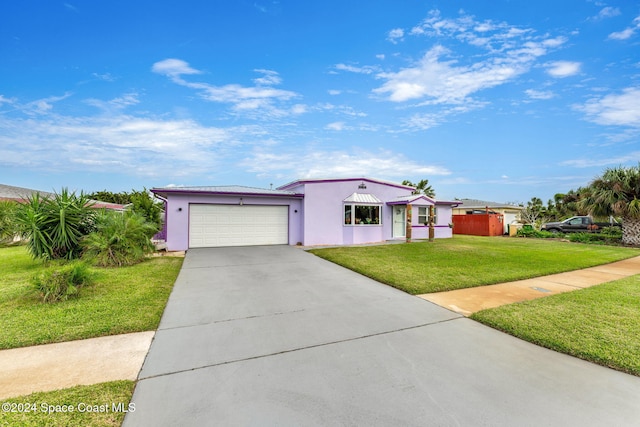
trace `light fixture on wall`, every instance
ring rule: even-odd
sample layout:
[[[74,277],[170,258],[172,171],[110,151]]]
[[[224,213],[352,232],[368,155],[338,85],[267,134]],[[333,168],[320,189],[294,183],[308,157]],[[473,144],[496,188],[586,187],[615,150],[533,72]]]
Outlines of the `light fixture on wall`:
[[[243,204],[243,200],[242,196],[239,200],[239,205],[242,206]]]
[[[362,181],[360,185],[357,187],[360,189],[365,189],[367,188],[364,182]]]
[[[178,210],[180,213],[182,211],[182,207],[179,207]]]

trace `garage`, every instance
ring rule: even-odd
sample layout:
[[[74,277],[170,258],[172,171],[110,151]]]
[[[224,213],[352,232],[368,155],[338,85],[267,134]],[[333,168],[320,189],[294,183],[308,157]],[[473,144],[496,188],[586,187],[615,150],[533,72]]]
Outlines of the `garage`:
[[[191,204],[189,204],[189,248],[208,247],[267,245],[288,244],[288,206],[260,205]]]

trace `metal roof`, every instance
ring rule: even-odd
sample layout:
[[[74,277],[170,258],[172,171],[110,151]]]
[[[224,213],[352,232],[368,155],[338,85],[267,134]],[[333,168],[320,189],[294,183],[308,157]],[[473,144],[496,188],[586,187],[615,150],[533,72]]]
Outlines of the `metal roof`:
[[[154,188],[150,190],[154,193],[158,193],[162,194],[171,193],[197,193],[220,194],[236,194],[238,195],[245,194],[271,196],[299,196],[299,194],[293,191],[268,189],[235,185],[229,185],[225,186],[202,186],[176,187]]]
[[[354,203],[369,204],[382,204],[383,202],[374,195],[365,193],[359,193],[355,192],[342,201],[347,202]]]
[[[510,204],[508,203],[500,203],[496,202],[473,199],[459,199],[458,202],[460,202],[459,208],[474,208],[483,209],[487,207],[490,208],[505,208],[521,210],[525,207]]]
[[[0,184],[0,199],[25,200],[31,197],[37,193],[44,197],[51,197],[54,195],[53,193],[19,187],[12,186]]]

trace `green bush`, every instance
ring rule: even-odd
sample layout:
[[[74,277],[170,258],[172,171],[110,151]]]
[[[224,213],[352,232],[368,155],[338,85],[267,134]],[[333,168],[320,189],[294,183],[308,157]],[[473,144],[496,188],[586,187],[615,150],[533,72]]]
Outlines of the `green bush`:
[[[95,224],[96,230],[85,237],[82,243],[84,250],[83,256],[92,260],[98,265],[107,267],[133,265],[143,260],[146,254],[153,252],[155,248],[150,239],[159,230],[156,225],[147,221],[141,214],[131,211],[120,212],[108,211],[102,211],[97,215]]]
[[[621,244],[622,240],[622,236],[620,231],[620,235],[611,234],[603,232],[598,233],[574,233],[569,235],[569,241],[579,243],[602,244],[608,244],[610,245]]]
[[[2,200],[0,203],[0,244],[8,243],[12,243],[15,236],[19,234],[18,226],[16,221],[16,217],[19,206],[17,202],[9,200]]]
[[[517,231],[516,235],[519,237],[543,238],[555,238],[563,236],[558,234],[547,231],[541,230],[536,230],[532,228],[522,228]]]
[[[50,198],[43,198],[37,193],[18,209],[16,218],[19,225],[21,234],[27,238],[27,246],[29,251],[34,258],[47,260],[58,259],[75,259],[79,257],[81,252],[80,239],[92,229],[94,211],[88,198],[81,192],[79,196],[63,187],[61,193],[56,193]]]
[[[71,297],[77,296],[80,287],[90,283],[91,279],[89,269],[85,263],[77,261],[61,265],[51,265],[43,272],[35,276],[32,280],[32,282],[37,291],[41,294],[43,301],[48,303],[66,300]]]

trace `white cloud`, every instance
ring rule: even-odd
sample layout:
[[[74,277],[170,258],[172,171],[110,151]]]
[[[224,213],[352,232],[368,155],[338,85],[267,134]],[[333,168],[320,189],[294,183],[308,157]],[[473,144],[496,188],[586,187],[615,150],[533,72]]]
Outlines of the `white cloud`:
[[[470,95],[481,90],[500,85],[525,72],[528,68],[528,60],[505,58],[477,63],[469,66],[456,66],[457,62],[453,60],[441,60],[440,58],[449,52],[445,47],[435,46],[414,66],[395,72],[378,74],[377,77],[387,81],[381,86],[372,91],[377,94],[388,95],[389,101],[402,102],[414,99],[429,98],[435,103],[461,103]]]
[[[334,123],[330,123],[325,126],[325,129],[337,131],[341,131],[345,129],[345,122],[332,122]]]
[[[612,126],[621,126],[640,127],[640,87],[630,87],[625,89],[619,94],[610,94],[602,97],[592,98],[583,105],[575,105],[574,108],[585,113],[588,120],[598,124]]]
[[[626,40],[632,37],[640,27],[640,15],[633,20],[632,25],[621,31],[609,34],[608,38],[614,40]]]
[[[328,91],[329,94],[334,96],[337,95],[339,95],[343,92],[340,90],[331,89],[329,90]]]
[[[116,80],[110,73],[106,73],[102,74],[98,73],[92,73],[93,76],[99,80],[100,80],[108,82],[112,82]]]
[[[385,54],[376,54],[375,57],[380,60],[384,60],[385,58]]]
[[[264,74],[264,76],[253,80],[257,85],[262,86],[268,86],[280,84],[282,81],[277,72],[271,70],[259,69],[255,69],[254,71]]]
[[[282,80],[277,72],[272,70],[259,69],[253,70],[263,75],[253,80],[256,86],[248,87],[237,84],[228,84],[221,86],[217,86],[206,83],[196,82],[189,82],[183,79],[181,75],[202,74],[198,70],[191,68],[187,62],[177,59],[167,59],[154,63],[151,71],[168,76],[174,83],[199,91],[201,97],[207,101],[232,104],[232,109],[235,113],[252,114],[254,118],[265,118],[282,117],[287,115],[292,111],[275,107],[274,102],[283,102],[299,96],[297,93],[272,87],[273,85],[280,84]],[[257,114],[258,110],[262,110],[261,114]]]
[[[195,74],[201,74],[202,72],[198,70],[191,68],[188,63],[184,61],[179,59],[170,58],[154,63],[152,67],[152,71],[159,74],[166,75],[172,77],[178,77],[184,74],[190,75]]]
[[[17,107],[25,113],[30,115],[39,114],[48,114],[53,109],[53,105],[58,102],[68,98],[73,94],[70,93],[65,93],[64,95],[58,96],[52,96],[36,100],[28,103],[24,105],[20,105]]]
[[[129,106],[135,105],[140,102],[137,93],[129,93],[119,97],[113,99],[109,101],[104,101],[97,99],[91,99],[85,100],[85,103],[96,107],[106,111],[121,110]]]
[[[545,100],[552,99],[555,95],[553,92],[549,91],[540,91],[532,89],[527,89],[529,90],[525,90],[525,94],[530,97],[528,98],[539,100]]]
[[[373,90],[374,94],[382,95],[392,102],[402,102],[418,99],[426,99],[435,104],[455,104],[467,102],[471,94],[512,81],[529,70],[538,58],[566,43],[566,37],[535,36],[533,30],[519,28],[500,22],[487,21],[479,22],[471,16],[464,14],[456,19],[446,19],[441,17],[439,11],[435,10],[430,12],[428,17],[410,31],[410,35],[437,38],[440,44],[434,46],[417,62],[396,72],[380,72],[375,76],[385,82],[381,86]],[[471,45],[484,51],[481,55],[459,55],[443,45],[447,38]]]
[[[380,178],[405,178],[408,170],[414,175],[428,176],[441,175],[450,175],[451,173],[447,168],[440,166],[423,164],[407,158],[403,155],[386,150],[373,152],[357,147],[352,152],[342,151],[323,151],[291,152],[269,152],[262,149],[258,150],[241,163],[250,170],[262,176],[272,176],[298,178],[342,177],[363,176],[374,176]]]
[[[631,163],[636,165],[640,156],[640,151],[636,151],[621,156],[605,158],[574,159],[565,161],[560,164],[563,166],[567,166],[581,168],[615,166]]]
[[[564,61],[554,61],[544,64],[547,68],[547,73],[551,76],[557,78],[563,78],[567,77],[572,76],[580,72],[581,64],[580,62]]]
[[[350,65],[339,63],[341,64],[336,64],[335,67],[338,70],[345,71],[362,74],[370,74],[374,73],[377,69],[377,67],[371,66],[365,66],[361,67]]]
[[[203,126],[191,120],[164,120],[124,115],[88,117],[71,117],[51,114],[45,117],[17,119],[0,116],[0,165],[12,167],[22,167],[44,171],[87,172],[105,171],[117,168],[118,172],[145,177],[162,175],[168,178],[208,174],[222,163],[232,150],[253,139],[255,130],[249,127],[240,127],[223,129]]]
[[[404,30],[400,28],[396,28],[389,31],[387,39],[388,40],[393,43],[395,44],[399,41],[403,40],[404,34]]]
[[[7,98],[3,95],[0,95],[0,105],[5,104],[11,104],[15,103],[16,100],[13,98]]]

